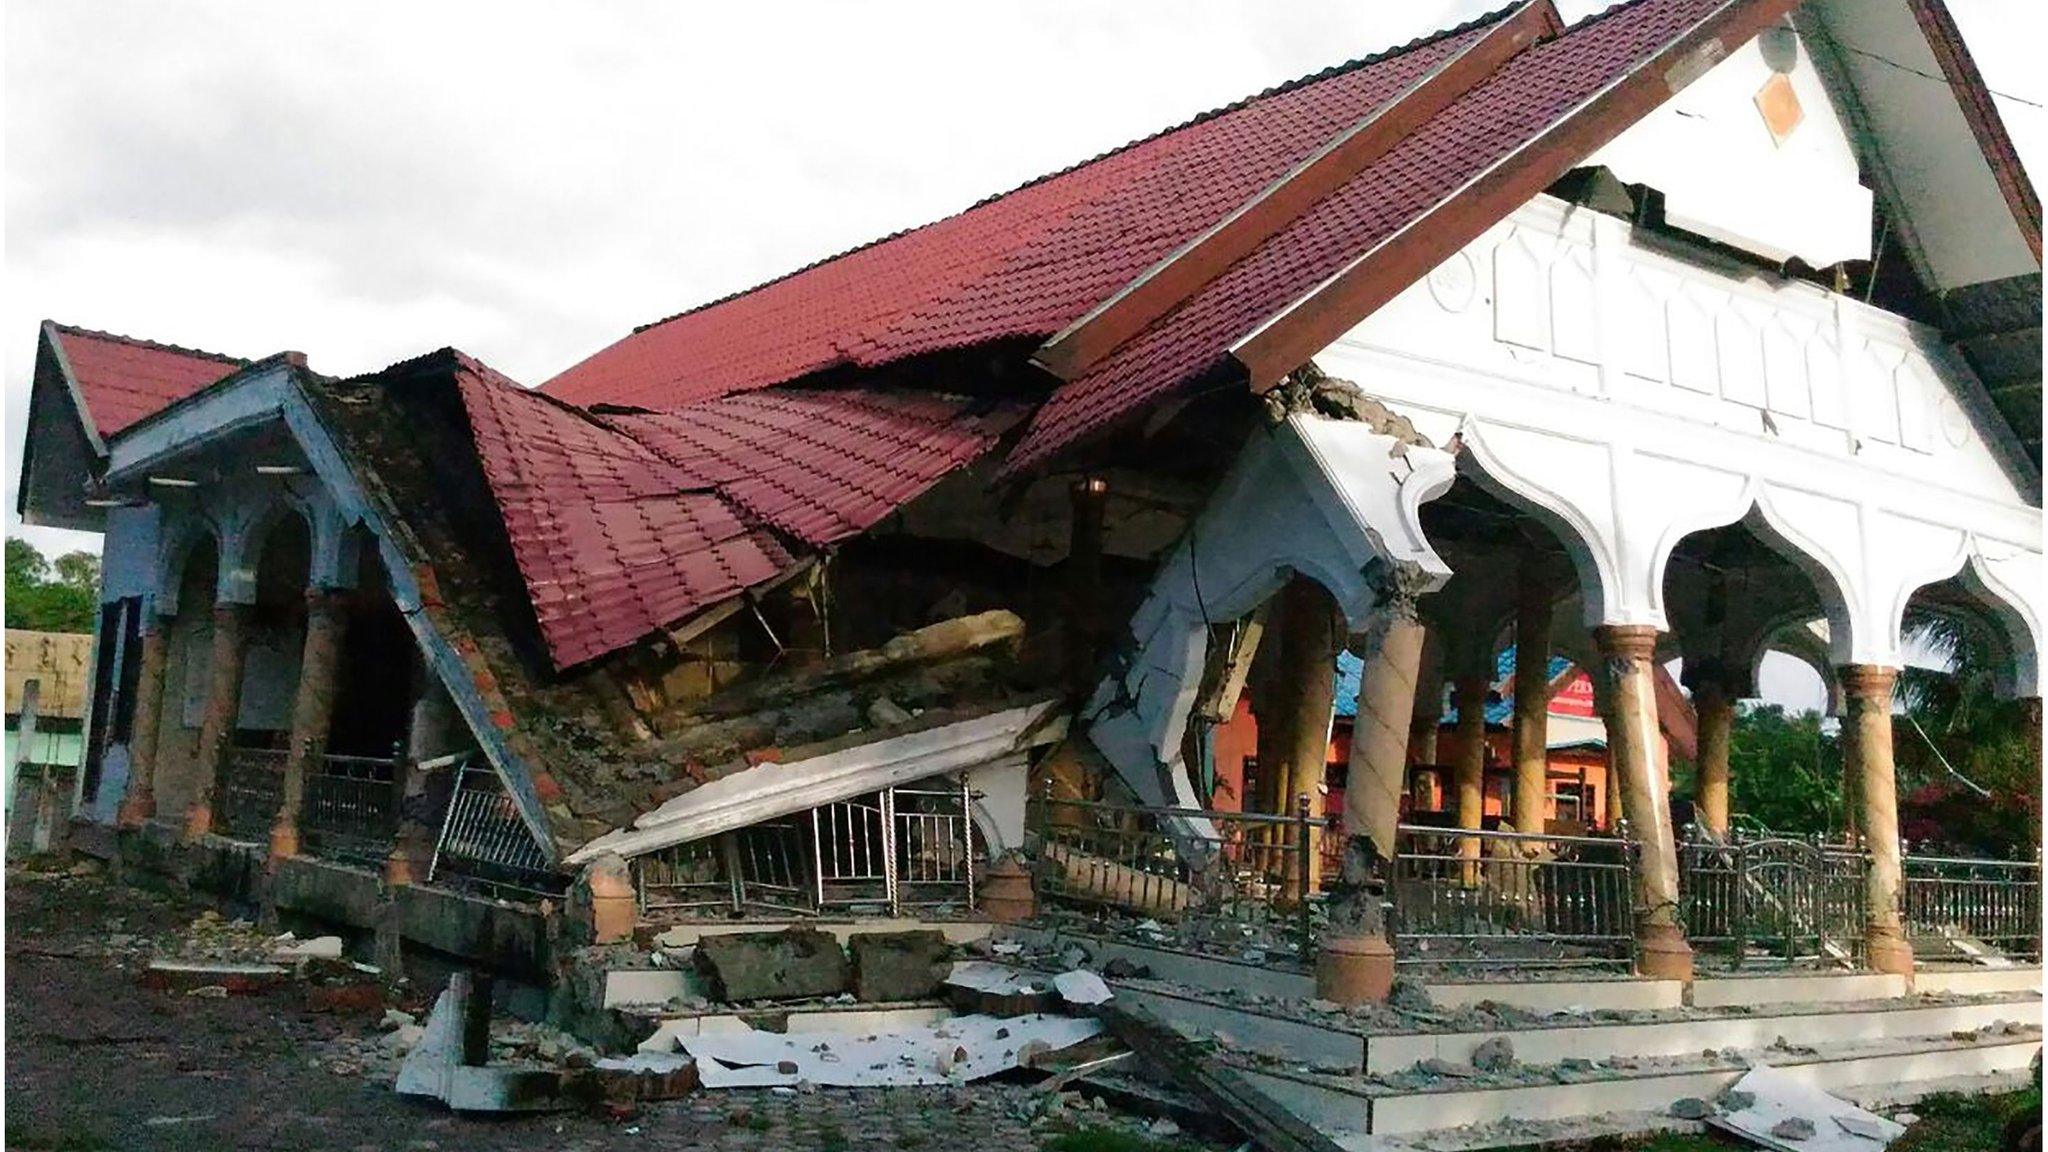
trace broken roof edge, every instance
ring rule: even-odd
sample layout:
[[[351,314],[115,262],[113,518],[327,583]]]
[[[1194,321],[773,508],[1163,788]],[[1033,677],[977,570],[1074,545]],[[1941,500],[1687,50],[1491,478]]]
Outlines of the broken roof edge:
[[[324,384],[342,383],[308,372],[293,381],[292,395],[280,412],[285,424],[343,513],[370,533],[394,605],[398,608],[426,668],[441,681],[477,748],[512,800],[520,820],[550,864],[560,859],[563,841],[543,804],[543,787],[558,788],[523,738],[515,748],[517,733],[497,720],[512,715],[494,676],[478,676],[478,669],[489,672],[488,664],[473,665],[464,655],[479,651],[473,636],[448,610],[435,571],[413,529],[372,467],[367,478],[358,471],[349,436],[337,432],[320,408],[335,401],[331,395],[317,396],[306,385],[307,377]]]
[[[1264,390],[1392,299],[1520,204],[1536,197],[1563,175],[1796,7],[1800,0],[1727,0],[1584,98],[1538,134],[1516,146],[1233,343],[1227,354],[1244,367],[1254,390]],[[1629,0],[1570,27],[1575,33],[1640,1]]]
[[[636,819],[633,824],[587,842],[564,858],[567,865],[580,865],[607,853],[630,857],[686,843],[883,789],[977,766],[1062,739],[1066,726],[1059,696],[1020,705],[1000,704],[963,714],[957,712],[929,713],[906,725],[871,734],[859,743],[824,751],[798,759],[765,761],[693,788]]]
[[[1449,105],[1496,73],[1502,64],[1531,45],[1560,34],[1566,27],[1551,0],[1524,0],[1468,44],[1350,126],[1343,129],[1213,225],[1174,250],[1042,344],[1031,361],[1064,381],[1074,380],[1257,247]]]

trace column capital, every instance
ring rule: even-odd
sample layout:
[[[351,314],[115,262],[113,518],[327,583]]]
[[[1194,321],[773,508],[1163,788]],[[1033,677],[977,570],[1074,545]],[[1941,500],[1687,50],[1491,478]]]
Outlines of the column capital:
[[[1604,624],[1592,628],[1593,637],[1601,656],[1610,658],[1653,659],[1661,630],[1654,625],[1644,624]]]
[[[1838,667],[1838,674],[1846,697],[1851,700],[1878,700],[1889,702],[1900,673],[1899,669],[1883,665],[1865,664],[1845,664]]]

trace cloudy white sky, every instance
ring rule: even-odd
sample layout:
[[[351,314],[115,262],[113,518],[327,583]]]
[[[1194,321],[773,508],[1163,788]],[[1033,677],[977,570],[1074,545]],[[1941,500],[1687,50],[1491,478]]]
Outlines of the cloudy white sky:
[[[318,5],[192,0],[9,0],[4,30],[5,296],[0,313],[6,396],[5,517],[12,534],[21,429],[39,319],[47,318],[246,356],[296,348],[325,373],[354,373],[450,343],[535,384],[641,324],[895,229],[911,226],[1266,86],[1415,37],[1493,6],[1498,0],[1126,0],[746,4],[366,2]],[[1949,0],[1993,87],[2024,99],[2000,104],[2025,153],[2040,155],[2039,0]],[[43,548],[96,547],[96,538],[29,529]],[[1568,20],[1599,6],[1565,0]]]

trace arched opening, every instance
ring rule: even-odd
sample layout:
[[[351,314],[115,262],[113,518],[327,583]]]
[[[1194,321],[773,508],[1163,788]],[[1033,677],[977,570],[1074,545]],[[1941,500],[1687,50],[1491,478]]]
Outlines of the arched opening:
[[[368,757],[391,757],[401,751],[407,737],[413,706],[424,689],[423,672],[413,636],[391,595],[389,583],[376,549],[366,543],[355,550],[357,568],[355,589],[348,601],[347,637],[337,675],[337,698],[327,746],[335,754]],[[445,749],[432,749],[429,756]]]
[[[210,682],[213,616],[219,573],[219,552],[215,535],[202,531],[178,546],[172,564],[166,568],[166,583],[176,588],[174,613],[165,620],[165,678],[158,727],[153,780],[158,813],[182,813],[197,795],[199,738]]]
[[[283,508],[259,525],[251,540],[255,549],[254,592],[244,635],[243,664],[230,750],[220,769],[217,818],[225,833],[244,840],[262,839],[273,825],[283,799],[283,780],[306,628],[306,595],[311,563],[311,532],[305,519],[297,511]]]
[[[2039,842],[2042,779],[2036,711],[2012,692],[2033,658],[2031,635],[2011,607],[1987,591],[1968,571],[1917,589],[1906,605],[1903,626],[1907,663],[1898,685],[1894,745],[1902,836],[1919,853],[2002,858],[2029,855]]]
[[[1673,821],[1679,832],[1720,841],[1739,834],[1837,835],[1853,823],[1831,720],[1829,680],[1824,676],[1826,621],[1847,619],[1837,588],[1815,579],[1815,569],[1753,516],[1741,522],[1688,534],[1674,545],[1663,576],[1663,600],[1671,628],[1668,649],[1684,691],[1659,699],[1673,714],[1665,726],[1671,767]]]

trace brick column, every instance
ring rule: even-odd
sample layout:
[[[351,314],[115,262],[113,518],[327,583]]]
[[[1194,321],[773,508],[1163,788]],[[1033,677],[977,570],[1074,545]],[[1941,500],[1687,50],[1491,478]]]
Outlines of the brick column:
[[[116,819],[122,828],[138,828],[156,814],[154,775],[162,711],[170,621],[151,612],[145,616],[141,637],[140,664],[129,744],[130,767],[127,789]]]
[[[343,590],[315,588],[307,592],[307,615],[299,678],[293,708],[289,748],[284,768],[281,806],[270,835],[270,858],[272,862],[301,854],[300,820],[308,777],[323,763],[337,689],[337,677],[347,624],[348,594]]]
[[[1552,615],[1549,587],[1525,571],[1520,577],[1515,633],[1516,649],[1513,700],[1513,770],[1512,809],[1514,827],[1523,833],[1543,834],[1549,805],[1547,731],[1549,700],[1549,638]]]
[[[246,647],[246,636],[252,605],[222,601],[215,605],[208,695],[202,722],[197,761],[197,788],[186,815],[183,839],[188,842],[199,840],[211,832],[220,776],[232,752],[238,717]]]
[[[1654,679],[1654,653],[1659,631],[1646,625],[1607,625],[1594,628],[1594,638],[1606,665],[1605,676],[1611,686],[1611,707],[1607,719],[1609,748],[1631,829],[1638,845],[1634,874],[1635,930],[1639,968],[1645,976],[1691,981],[1694,961],[1681,923],[1675,838],[1670,819],[1668,778],[1655,749],[1659,734]]]
[[[1845,772],[1856,780],[1862,826],[1869,855],[1865,904],[1866,964],[1875,971],[1909,975],[1914,971],[1913,953],[1902,926],[1903,885],[1901,851],[1898,827],[1891,708],[1897,669],[1874,665],[1844,665],[1840,670],[1847,705],[1842,730]]]
[[[1485,747],[1485,711],[1490,679],[1485,673],[1466,673],[1454,680],[1454,702],[1458,712],[1457,728],[1459,737],[1458,756],[1453,766],[1452,786],[1458,828],[1479,829],[1483,823]],[[1476,862],[1481,854],[1481,842],[1473,837],[1460,840],[1460,855],[1476,863],[1466,868],[1466,883],[1477,883]]]

